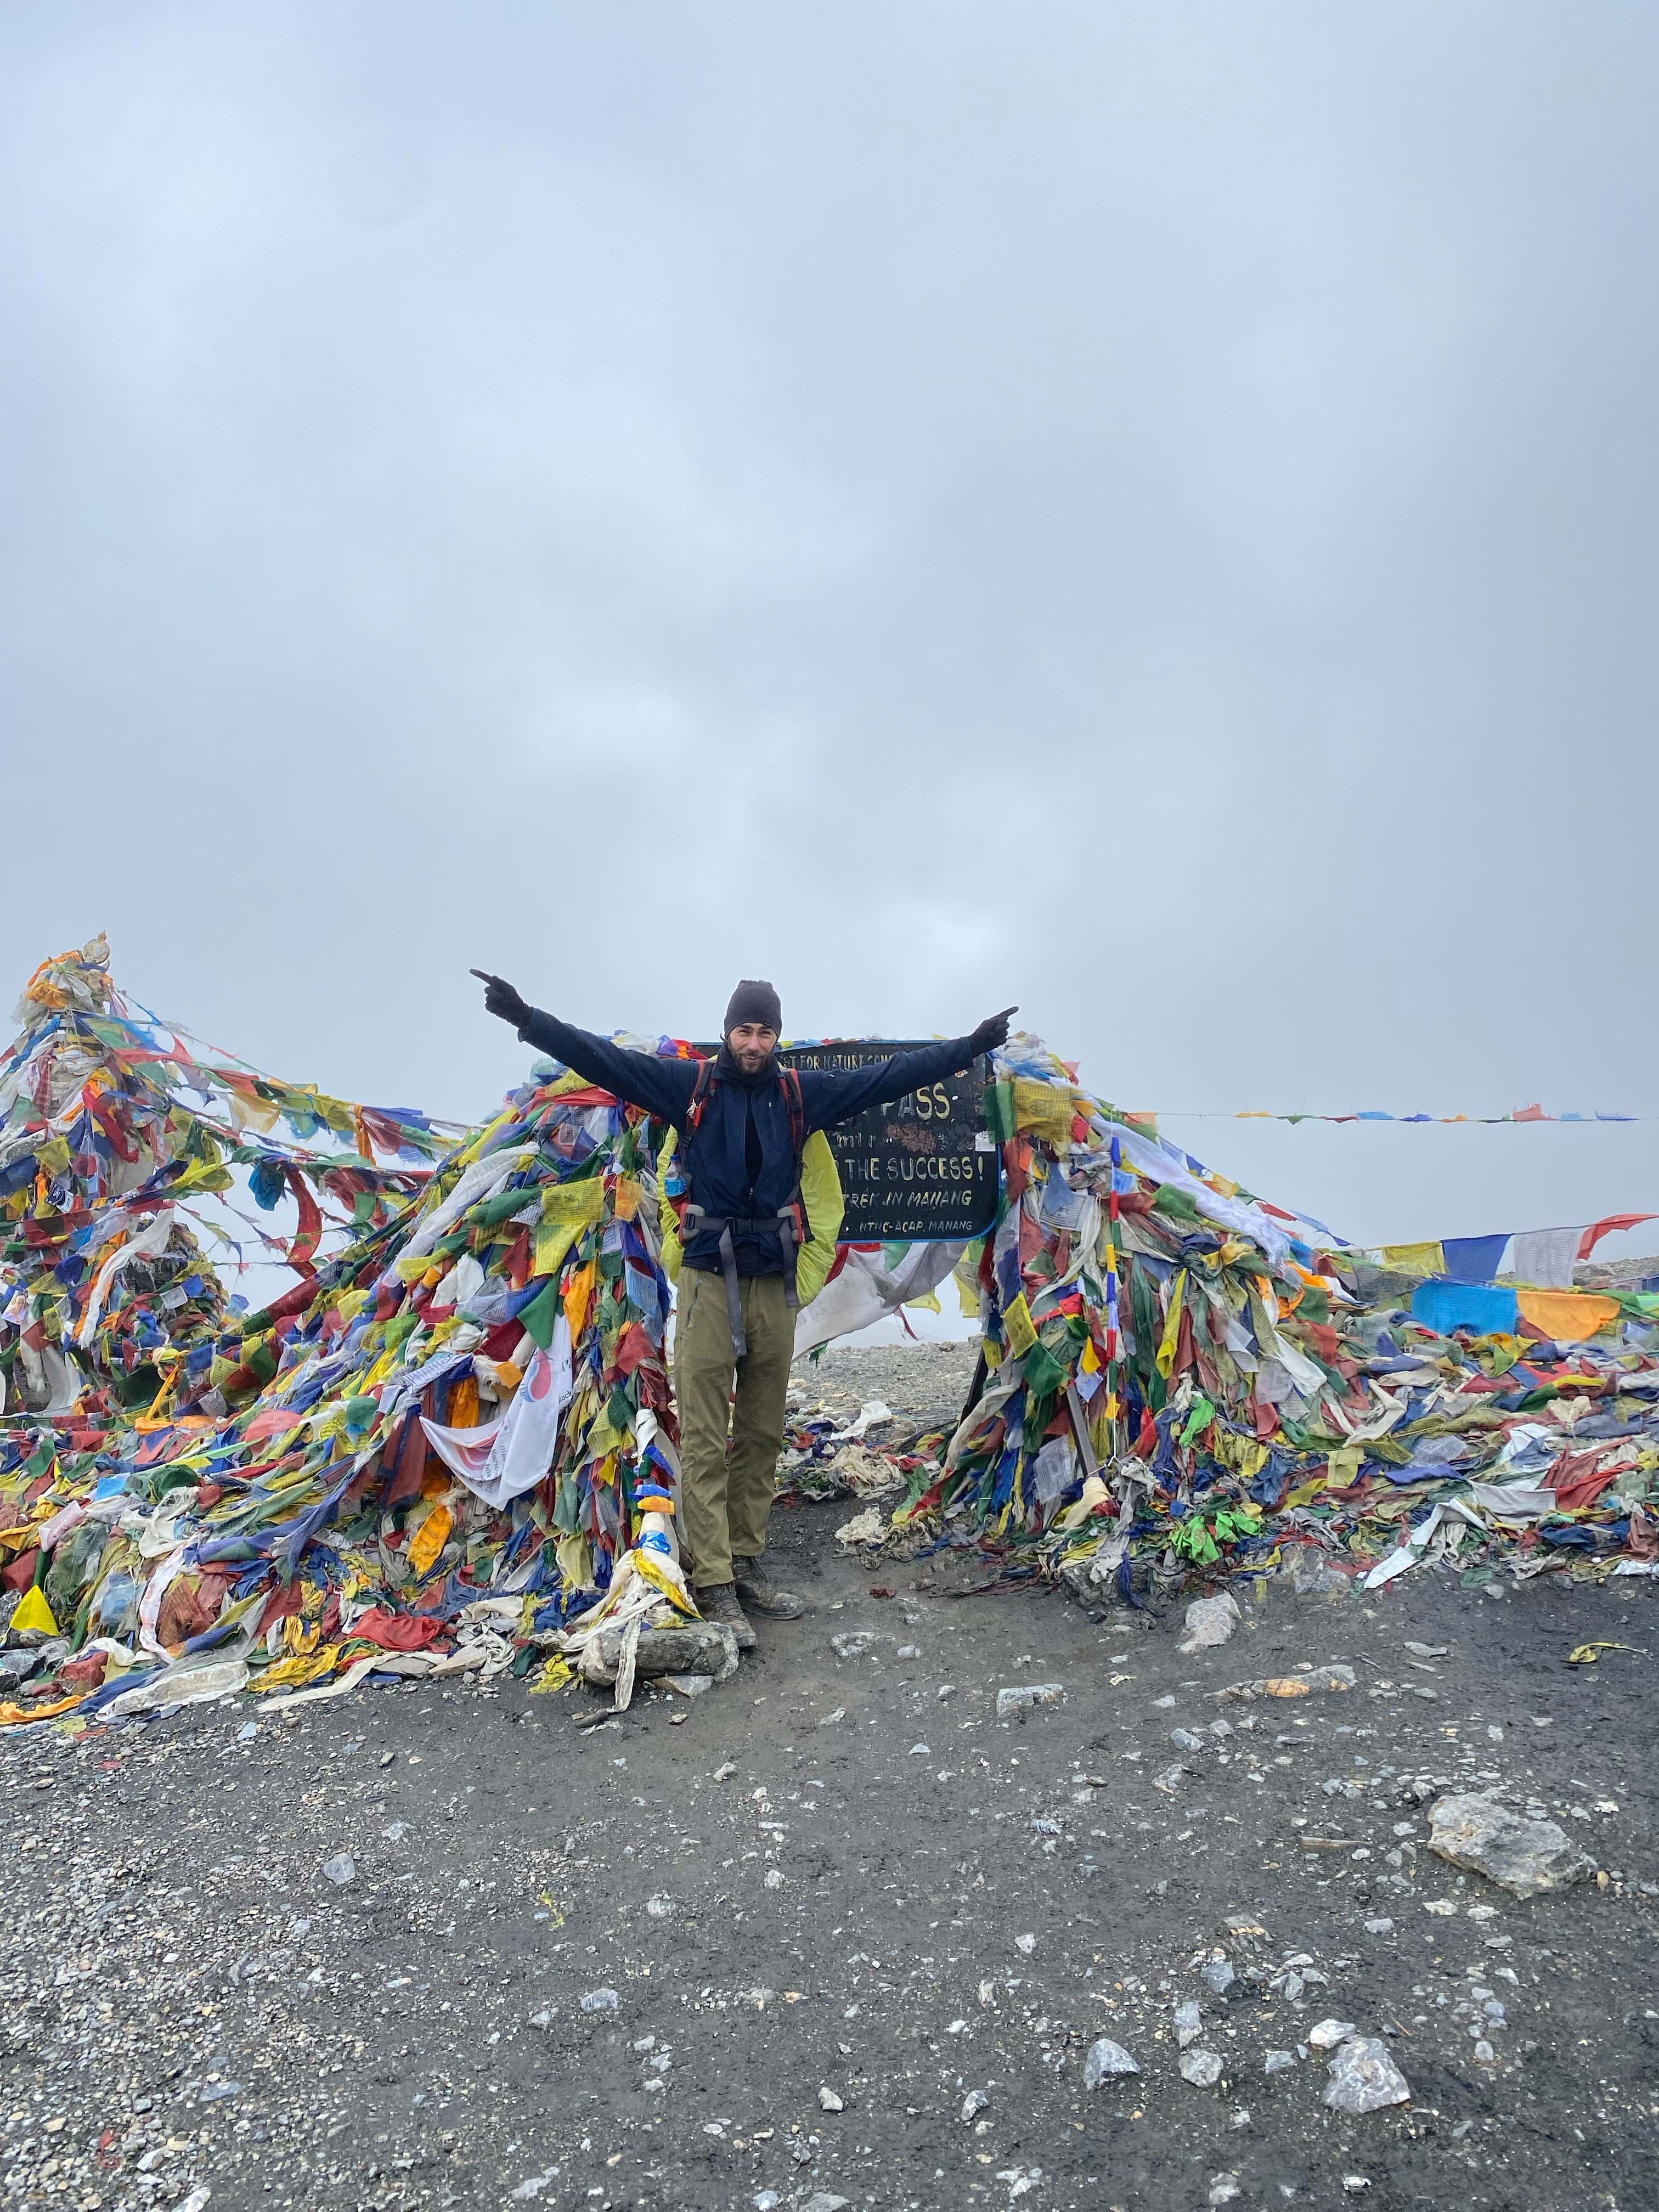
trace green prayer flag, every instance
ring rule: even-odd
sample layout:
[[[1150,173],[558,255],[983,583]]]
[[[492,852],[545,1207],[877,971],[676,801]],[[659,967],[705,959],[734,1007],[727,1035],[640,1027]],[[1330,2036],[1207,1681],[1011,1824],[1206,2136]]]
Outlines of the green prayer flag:
[[[522,1310],[518,1317],[524,1329],[543,1350],[546,1350],[551,1343],[560,1309],[560,1278],[550,1275],[544,1281],[534,1299]]]

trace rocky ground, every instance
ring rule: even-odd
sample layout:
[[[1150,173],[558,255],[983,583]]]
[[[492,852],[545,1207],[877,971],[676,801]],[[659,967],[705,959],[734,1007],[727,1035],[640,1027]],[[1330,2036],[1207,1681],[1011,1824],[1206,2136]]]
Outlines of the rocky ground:
[[[827,1414],[855,1416],[863,1405],[877,1400],[890,1407],[908,1430],[922,1425],[949,1429],[958,1420],[973,1379],[979,1352],[978,1339],[960,1341],[842,1347],[825,1350],[817,1360],[799,1360],[791,1400]]]
[[[1374,1598],[1301,1596],[1276,1579],[1223,1647],[1182,1656],[1180,1615],[1087,1617],[1033,1589],[957,1599],[963,1578],[919,1562],[868,1572],[836,1553],[846,1504],[781,1510],[779,1540],[813,1609],[800,1625],[769,1627],[736,1680],[689,1704],[653,1691],[612,1722],[596,1693],[416,1685],[261,1719],[257,1701],[74,1735],[48,1727],[0,1741],[9,1938],[0,1979],[4,2203],[81,2208],[542,2207],[976,2207],[1433,2206],[1634,2212],[1659,2202],[1659,1885],[1650,1587],[1575,1591],[1554,1576],[1486,1598],[1416,1573]],[[1429,1806],[1468,1786],[1554,1818],[1605,1875],[1522,1904],[1426,1851]],[[808,1391],[925,1411],[960,1402],[957,1347],[826,1358]],[[1380,2040],[1411,2101],[1356,2118],[1328,2109],[1319,2027],[1331,2018]],[[1353,1688],[1229,1699],[1227,1686],[1331,1662],[1354,1669]],[[1140,2069],[1090,2087],[1086,2054],[1109,2037]],[[1000,1689],[1054,1684],[1060,1700],[999,1720]],[[1569,1668],[1568,1650],[1596,1638],[1641,1647]]]

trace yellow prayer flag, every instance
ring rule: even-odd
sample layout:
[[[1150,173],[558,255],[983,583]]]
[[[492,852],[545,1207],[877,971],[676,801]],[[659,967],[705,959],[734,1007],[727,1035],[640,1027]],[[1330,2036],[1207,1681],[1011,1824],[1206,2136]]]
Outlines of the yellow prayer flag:
[[[1183,1269],[1176,1272],[1170,1288],[1164,1326],[1156,1357],[1158,1372],[1167,1381],[1171,1374],[1177,1351],[1187,1276]]]
[[[1020,1291],[1005,1309],[1004,1316],[1010,1346],[1016,1353],[1023,1357],[1036,1345],[1038,1340],[1024,1294]]]
[[[596,1262],[590,1261],[571,1277],[566,1286],[563,1297],[563,1308],[573,1341],[580,1338],[585,1323],[597,1276]]]
[[[1399,1271],[1425,1275],[1437,1275],[1446,1272],[1443,1246],[1438,1240],[1380,1248],[1382,1265]]]
[[[24,1595],[12,1615],[10,1628],[14,1632],[40,1632],[55,1637],[58,1632],[58,1623],[43,1591],[37,1587],[31,1587]]]
[[[407,1556],[410,1567],[416,1575],[422,1577],[429,1572],[442,1552],[454,1525],[453,1513],[446,1503],[434,1505],[423,1517],[409,1547]]]
[[[313,1683],[332,1673],[339,1662],[342,1646],[335,1642],[313,1652],[294,1654],[278,1660],[262,1671],[249,1685],[250,1694],[260,1694],[280,1689],[294,1689]]]
[[[227,1095],[226,1103],[233,1123],[240,1129],[252,1129],[261,1133],[269,1133],[275,1125],[280,1110],[276,1102],[257,1096],[246,1097],[234,1090]]]
[[[579,1533],[574,1532],[559,1538],[554,1548],[561,1577],[567,1589],[585,1589],[594,1586],[592,1559],[587,1540]]]
[[[556,1275],[580,1232],[580,1224],[544,1221],[536,1225],[532,1240],[532,1277],[538,1278]]]
[[[1328,1455],[1325,1486],[1331,1489],[1346,1489],[1358,1479],[1364,1455],[1358,1447],[1335,1449]]]
[[[579,1227],[601,1219],[605,1208],[604,1182],[595,1176],[580,1182],[547,1186],[542,1195],[542,1213],[544,1223],[569,1223]]]
[[[1061,1152],[1069,1149],[1072,1140],[1072,1123],[1079,1104],[1076,1094],[1066,1087],[1017,1077],[1012,1081],[1015,1127],[1039,1137]]]

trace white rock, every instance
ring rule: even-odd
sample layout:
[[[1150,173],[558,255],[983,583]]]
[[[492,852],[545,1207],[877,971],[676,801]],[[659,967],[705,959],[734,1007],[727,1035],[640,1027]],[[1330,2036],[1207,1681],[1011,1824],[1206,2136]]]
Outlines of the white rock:
[[[1178,1648],[1182,1655],[1189,1655],[1227,1643],[1242,1617],[1237,1601],[1229,1592],[1218,1595],[1198,1600],[1188,1605],[1185,1618],[1187,1634]]]
[[[820,2087],[818,2093],[818,2103],[823,2112],[838,2113],[845,2109],[843,2100],[834,2089],[826,2085]]]
[[[1065,1693],[1063,1686],[1058,1682],[1003,1686],[998,1690],[996,1711],[998,1719],[1006,1719],[1020,1715],[1040,1706],[1056,1706],[1062,1701]]]
[[[1311,2048],[1323,2051],[1332,2051],[1355,2034],[1354,2023],[1329,2017],[1320,2021],[1307,2032],[1305,2039]]]
[[[848,1660],[863,1656],[872,1648],[876,1641],[874,1634],[869,1632],[846,1632],[831,1638],[831,1647],[838,1659]]]
[[[1223,2062],[1216,2053],[1206,2049],[1200,2048],[1185,2051],[1179,2060],[1179,2069],[1184,2080],[1194,2086],[1211,2087],[1220,2079]]]
[[[1324,2102],[1333,2109],[1359,2115],[1410,2100],[1411,2089],[1380,2039],[1353,2036],[1341,2044],[1330,2059],[1330,2080],[1324,2094]]]
[[[676,1673],[665,1674],[658,1679],[673,1692],[688,1699],[696,1698],[708,1692],[714,1686],[714,1677],[710,1674]]]

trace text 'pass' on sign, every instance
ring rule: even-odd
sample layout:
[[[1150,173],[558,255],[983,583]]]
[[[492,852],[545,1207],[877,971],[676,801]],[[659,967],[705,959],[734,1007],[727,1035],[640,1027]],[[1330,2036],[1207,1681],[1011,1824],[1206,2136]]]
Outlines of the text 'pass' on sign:
[[[829,1131],[846,1202],[842,1241],[848,1243],[967,1240],[983,1235],[995,1222],[999,1189],[999,1157],[984,1126],[982,1103],[986,1066],[981,1060],[972,1069],[879,1103],[854,1121]],[[779,1059],[799,1067],[836,1072],[854,1070],[916,1046],[896,1041],[865,1040],[786,1048]]]

